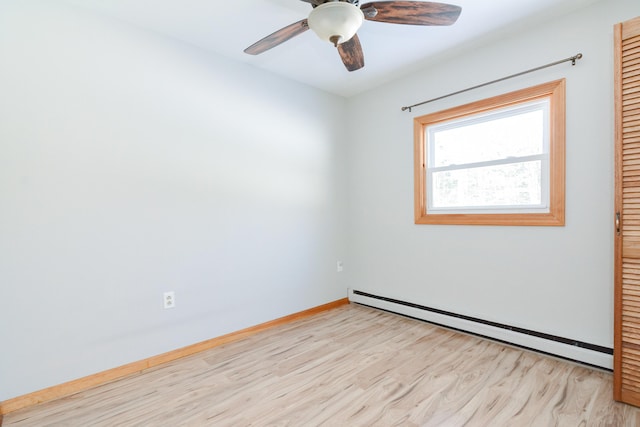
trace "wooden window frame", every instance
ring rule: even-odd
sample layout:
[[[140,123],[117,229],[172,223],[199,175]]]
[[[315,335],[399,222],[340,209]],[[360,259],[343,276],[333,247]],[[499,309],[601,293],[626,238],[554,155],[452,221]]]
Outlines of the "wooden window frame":
[[[414,118],[414,211],[416,224],[465,225],[501,225],[524,226],[565,226],[565,145],[566,123],[565,102],[566,83],[565,78],[550,82],[430,114]],[[434,214],[427,212],[426,163],[426,128],[431,125],[464,117],[538,100],[549,97],[550,105],[549,166],[550,170],[549,185],[549,212],[541,213],[488,213]]]

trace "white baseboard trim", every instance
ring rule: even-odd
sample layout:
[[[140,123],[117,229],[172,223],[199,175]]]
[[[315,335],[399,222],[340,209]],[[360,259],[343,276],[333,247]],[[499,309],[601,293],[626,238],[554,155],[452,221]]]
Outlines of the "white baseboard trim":
[[[613,370],[613,355],[608,353],[535,336],[503,328],[432,311],[410,304],[403,304],[402,302],[372,295],[365,292],[356,291],[349,289],[349,301],[427,321],[429,322],[494,339],[518,346],[606,369]]]

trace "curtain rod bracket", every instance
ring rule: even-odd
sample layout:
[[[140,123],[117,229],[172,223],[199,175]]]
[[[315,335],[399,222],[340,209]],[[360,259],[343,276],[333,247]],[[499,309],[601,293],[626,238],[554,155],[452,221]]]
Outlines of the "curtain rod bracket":
[[[573,67],[576,65],[576,61],[583,58],[582,52],[571,57],[547,64],[521,72],[498,79],[461,90],[441,96],[409,106],[402,107],[401,110],[411,112],[413,107],[420,106],[432,102],[475,89],[499,82],[516,77],[536,71],[553,66],[566,62],[571,61]]]
[[[579,53],[570,59],[572,59],[572,66],[575,66],[577,60],[582,58],[582,54],[580,53]]]

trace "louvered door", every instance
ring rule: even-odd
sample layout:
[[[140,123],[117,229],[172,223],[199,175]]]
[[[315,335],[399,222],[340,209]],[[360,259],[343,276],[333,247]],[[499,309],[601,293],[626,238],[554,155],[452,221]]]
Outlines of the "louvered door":
[[[614,398],[640,407],[640,17],[615,26],[615,138],[616,147],[615,236],[615,300],[614,363]]]

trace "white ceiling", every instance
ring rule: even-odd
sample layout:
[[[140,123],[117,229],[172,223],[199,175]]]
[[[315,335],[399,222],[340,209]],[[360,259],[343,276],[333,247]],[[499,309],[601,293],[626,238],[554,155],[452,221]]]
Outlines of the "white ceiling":
[[[398,25],[366,21],[358,33],[364,50],[365,65],[363,69],[349,73],[344,67],[334,47],[318,39],[313,32],[308,31],[258,56],[247,55],[242,51],[251,44],[276,30],[306,17],[311,9],[309,4],[298,0],[66,0],[71,3],[109,15],[143,28],[169,36],[221,55],[342,96],[350,96],[366,90],[386,81],[396,78],[449,54],[456,54],[477,44],[488,42],[493,38],[503,37],[528,25],[534,25],[584,6],[598,0],[444,0],[462,7],[462,13],[455,25],[448,27],[425,27]],[[369,0],[361,0],[362,5]]]

